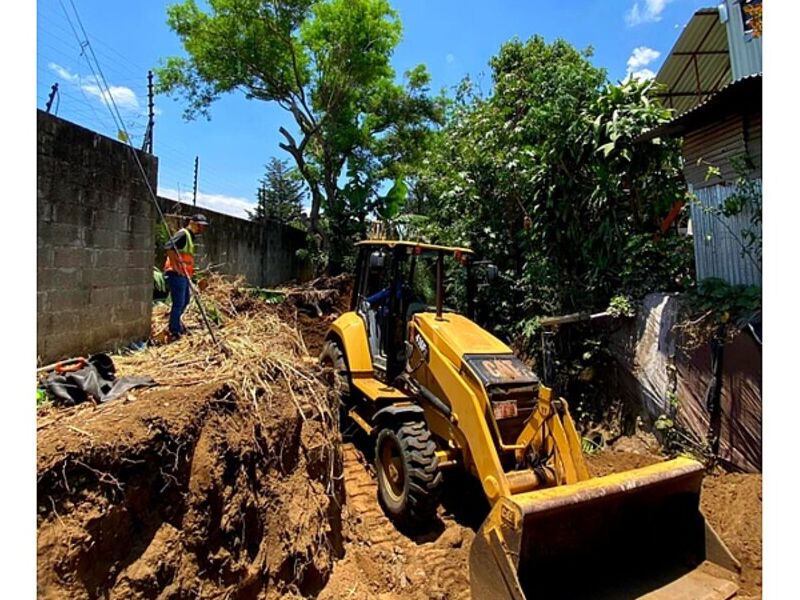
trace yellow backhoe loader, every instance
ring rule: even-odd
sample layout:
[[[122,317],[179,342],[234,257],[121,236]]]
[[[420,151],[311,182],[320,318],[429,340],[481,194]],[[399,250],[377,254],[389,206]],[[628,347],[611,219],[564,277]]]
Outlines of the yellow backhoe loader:
[[[490,282],[497,268],[477,260],[469,249],[410,242],[369,240],[359,243],[351,311],[340,316],[331,326],[320,358],[340,396],[342,412],[374,440],[379,499],[387,514],[400,525],[420,527],[435,518],[445,469],[463,469],[476,477],[491,508],[470,549],[470,577],[473,599],[596,598],[672,598],[720,600],[734,596],[739,565],[698,509],[704,466],[684,457],[626,472],[591,479],[584,461],[579,438],[566,401],[535,375],[506,345],[474,323],[476,281]],[[460,293],[465,316],[448,306],[459,304]]]

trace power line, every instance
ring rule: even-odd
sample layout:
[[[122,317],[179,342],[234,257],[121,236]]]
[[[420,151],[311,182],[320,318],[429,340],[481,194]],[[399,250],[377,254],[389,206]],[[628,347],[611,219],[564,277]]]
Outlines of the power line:
[[[206,164],[204,168],[204,189],[215,192],[203,192],[227,196],[235,195],[249,201],[253,195],[253,190],[257,184],[255,180],[239,181],[232,181],[229,174],[220,172]],[[157,155],[162,158],[160,169],[164,174],[177,175],[179,179],[188,180],[193,157],[187,154],[188,151],[160,142]],[[50,36],[58,41],[64,46],[48,45],[61,56],[68,54],[70,61],[79,60],[84,56],[86,49],[65,10],[61,21],[66,20],[78,45],[55,35]],[[90,100],[79,82],[74,82],[71,88],[78,88],[81,98],[69,93],[64,93],[64,97],[80,101],[88,108],[95,122],[101,125],[101,129],[107,131],[112,138],[122,129],[114,118],[114,125],[109,125],[107,117],[102,117],[96,113],[94,99]],[[146,130],[146,126],[135,119],[147,117],[144,112],[134,110],[136,117],[126,120],[126,129],[141,127]],[[77,110],[74,105],[68,105],[70,109],[67,114],[78,114],[82,119],[92,122],[86,110]],[[68,32],[60,23],[57,23],[48,15],[48,26],[61,31]],[[53,70],[45,67],[40,60],[39,72],[51,77]],[[108,48],[130,65],[137,65],[110,47]],[[84,39],[102,43],[96,37],[86,34]],[[143,96],[139,91],[143,89],[137,85],[134,91],[138,96]],[[103,92],[96,99],[104,103]],[[122,65],[121,69],[133,73],[130,68]],[[130,81],[116,79],[115,83],[127,83]],[[92,45],[92,50],[96,58],[99,53]],[[118,64],[113,60],[108,60],[112,64]],[[170,165],[174,160],[178,165]],[[143,82],[144,78],[136,79]],[[74,74],[80,78],[79,73]],[[136,137],[141,137],[137,132]],[[85,84],[86,78],[82,78]],[[128,133],[129,137],[135,137]]]
[[[40,37],[38,41],[38,45],[46,47],[59,53],[67,54],[76,50],[74,43],[48,32],[47,37]],[[130,83],[136,81],[136,86],[141,88],[141,74],[147,72],[146,68],[141,73],[133,69],[120,64],[108,58],[108,61],[113,67],[111,71],[116,71],[119,73],[124,73],[124,76],[115,76],[115,81]]]
[[[147,174],[131,141],[130,137],[117,107],[99,63],[90,43],[76,7],[73,0],[68,0],[71,6],[77,22],[84,36],[83,43],[74,28],[62,0],[58,0],[74,33],[82,48],[87,48],[92,55],[92,61],[85,52],[83,53],[99,87],[101,80],[106,92],[103,96],[105,103],[112,115],[119,119],[120,128],[126,135],[127,144],[139,170],[159,216],[168,234],[172,237],[169,225],[162,211],[155,192],[150,184]],[[205,325],[214,344],[227,354],[227,348],[219,344],[213,330],[200,297],[200,292],[189,278],[188,282]],[[184,268],[183,261],[177,251],[177,247],[173,245],[174,250],[180,264]],[[95,71],[95,64],[97,66],[97,75]]]
[[[124,67],[133,73],[145,72],[151,67],[146,67],[132,60],[128,57],[119,52],[116,48],[93,35],[87,38],[95,44],[104,47],[106,50],[101,49],[97,50],[97,54],[105,55],[111,62],[119,64],[120,60],[130,66]],[[47,21],[49,25],[69,35],[71,33],[69,29],[65,28],[62,23],[63,20],[55,15],[49,15],[37,9],[37,17],[43,17]],[[115,54],[119,59],[112,59],[109,53]],[[41,2],[37,7],[42,7]]]

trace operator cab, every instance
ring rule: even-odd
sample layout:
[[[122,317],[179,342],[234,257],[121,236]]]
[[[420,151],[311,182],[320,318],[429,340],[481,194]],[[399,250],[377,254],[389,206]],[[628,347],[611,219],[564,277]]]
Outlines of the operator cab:
[[[474,294],[471,270],[474,255],[470,249],[433,245],[407,241],[370,240],[357,243],[358,251],[355,282],[351,307],[364,321],[367,330],[368,344],[376,377],[389,382],[401,373],[407,358],[407,339],[408,323],[414,314],[422,312],[435,313],[440,319],[443,312],[462,312],[472,319]],[[455,304],[451,307],[445,305],[445,291]]]

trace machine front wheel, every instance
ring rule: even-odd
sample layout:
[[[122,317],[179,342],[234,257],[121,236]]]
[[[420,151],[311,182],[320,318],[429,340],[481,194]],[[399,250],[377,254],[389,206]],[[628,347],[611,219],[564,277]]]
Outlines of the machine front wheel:
[[[344,431],[344,427],[347,421],[347,412],[351,406],[352,390],[349,375],[349,369],[344,351],[336,340],[330,339],[324,343],[320,356],[320,364],[324,370],[326,380],[333,390],[332,398],[335,405],[331,407],[334,415],[339,421],[340,430]]]
[[[376,438],[375,459],[380,499],[388,515],[402,526],[419,527],[429,523],[434,519],[441,495],[442,475],[438,467],[438,459],[435,453],[436,447],[426,423],[420,420],[398,423],[380,430]]]

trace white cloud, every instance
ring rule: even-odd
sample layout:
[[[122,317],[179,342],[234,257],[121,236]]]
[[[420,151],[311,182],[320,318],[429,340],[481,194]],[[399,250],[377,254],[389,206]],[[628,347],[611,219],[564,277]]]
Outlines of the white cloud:
[[[55,73],[63,80],[78,86],[86,93],[96,98],[101,101],[106,101],[112,98],[119,109],[124,109],[132,111],[138,110],[140,106],[137,96],[133,90],[124,86],[116,86],[110,85],[108,91],[102,91],[93,78],[85,77],[71,72],[66,68],[53,62],[48,64],[48,68]]]
[[[81,83],[81,90],[105,102],[113,99],[115,105],[120,109],[137,110],[139,107],[139,103],[135,93],[130,88],[123,86],[109,86],[109,90],[101,90],[96,84],[90,83]]]
[[[661,52],[645,46],[641,46],[634,49],[627,62],[627,75],[626,79],[632,77],[636,79],[651,79],[655,77],[655,73],[650,69],[644,67],[650,64],[661,56]]]
[[[77,83],[80,81],[80,77],[76,74],[72,74],[69,70],[55,63],[52,62],[48,64],[48,68],[55,73],[62,79],[66,81]]]
[[[673,0],[643,0],[640,4],[640,0],[635,0],[634,4],[625,15],[625,21],[628,26],[633,27],[645,23],[656,22],[661,20],[661,15],[666,5]]]
[[[651,63],[659,57],[661,53],[658,51],[645,46],[641,46],[634,49],[627,62],[628,71],[635,71]]]
[[[198,191],[197,198],[197,207],[204,208],[240,218],[249,219],[248,210],[254,210],[256,206],[255,201],[239,197],[220,194],[210,194]],[[158,195],[167,198],[191,204],[192,200],[192,195],[191,191],[183,191],[179,194],[177,190],[170,188],[164,188],[158,187]]]
[[[446,62],[449,64],[451,64],[455,62],[455,55],[451,53],[448,53],[446,56]]]

